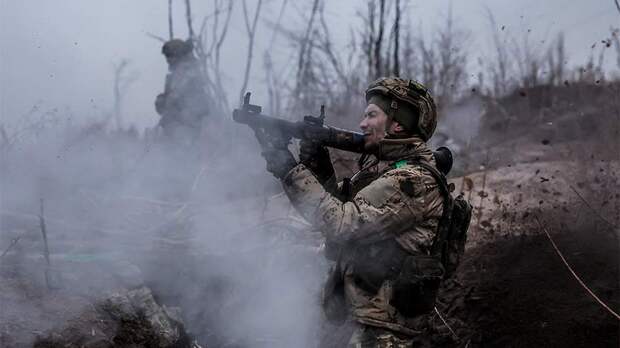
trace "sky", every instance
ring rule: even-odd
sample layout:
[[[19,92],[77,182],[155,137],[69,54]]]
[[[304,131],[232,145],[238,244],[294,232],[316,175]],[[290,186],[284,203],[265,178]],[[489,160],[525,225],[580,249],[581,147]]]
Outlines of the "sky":
[[[64,110],[62,116],[82,120],[105,117],[113,107],[112,89],[114,65],[127,58],[130,62],[128,72],[138,77],[127,89],[124,108],[125,125],[134,124],[140,129],[153,126],[159,120],[153,105],[154,97],[162,91],[167,67],[160,53],[161,43],[147,34],[168,37],[167,0],[64,0],[60,1],[38,0],[0,0],[0,121],[9,126],[17,124],[36,106],[41,110]],[[485,8],[492,10],[498,24],[517,37],[529,29],[533,40],[551,40],[559,30],[565,32],[567,54],[572,65],[583,63],[591,52],[591,46],[608,37],[611,27],[620,27],[620,15],[613,0],[578,1],[574,0],[485,0],[463,1],[438,0],[430,2],[408,0],[408,13],[415,26],[428,33],[445,18],[451,3],[457,26],[470,31],[472,60],[487,55],[491,50],[490,28]],[[264,51],[271,48],[277,69],[288,69],[292,51],[290,43],[280,34],[272,47],[267,46],[274,32],[266,22],[275,22],[283,0],[266,0],[258,27],[253,68],[248,89],[255,92],[255,102],[267,102],[263,89],[264,74],[261,61]],[[228,93],[235,96],[239,93],[246,53],[247,39],[241,12],[241,1],[237,0],[227,40],[223,49],[223,67]],[[359,18],[355,13],[364,7],[364,1],[346,0],[326,0],[326,13],[336,45],[347,43],[350,26],[359,27]],[[298,30],[310,6],[310,1],[288,1],[282,26]],[[175,36],[186,37],[183,1],[174,0]],[[212,12],[213,1],[193,1],[193,17],[197,27],[201,19]],[[252,10],[257,1],[251,0],[247,2]]]

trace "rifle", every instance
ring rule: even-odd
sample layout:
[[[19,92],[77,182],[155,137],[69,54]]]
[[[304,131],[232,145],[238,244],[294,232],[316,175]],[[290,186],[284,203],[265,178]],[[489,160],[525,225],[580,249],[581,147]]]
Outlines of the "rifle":
[[[303,121],[289,121],[262,114],[262,106],[250,104],[250,99],[251,93],[247,92],[244,97],[244,101],[242,107],[233,111],[233,120],[239,123],[245,124],[253,129],[259,142],[263,146],[281,148],[286,148],[290,142],[292,138],[311,140],[318,142],[325,146],[351,152],[361,153],[364,152],[364,137],[362,133],[354,132],[324,125],[325,114],[324,110],[324,106],[321,106],[321,112],[319,117],[311,116],[305,116]]]
[[[245,94],[242,108],[233,110],[233,120],[239,123],[247,125],[253,129],[260,144],[264,147],[287,148],[292,138],[303,139],[319,142],[324,146],[346,151],[358,153],[364,153],[364,134],[324,125],[325,113],[324,104],[321,108],[319,117],[309,116],[304,116],[303,121],[289,121],[262,114],[262,106],[250,104],[251,92]],[[453,160],[451,151],[445,147],[439,147],[433,154],[437,163],[438,169],[446,175],[451,169]]]

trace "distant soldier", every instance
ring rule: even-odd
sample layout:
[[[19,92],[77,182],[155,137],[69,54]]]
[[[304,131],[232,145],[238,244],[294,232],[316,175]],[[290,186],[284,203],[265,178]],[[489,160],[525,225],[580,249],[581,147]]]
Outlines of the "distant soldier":
[[[407,348],[426,344],[427,316],[433,309],[440,281],[457,264],[452,262],[459,253],[450,253],[447,236],[458,236],[453,231],[465,231],[469,222],[469,216],[458,221],[452,219],[453,204],[445,178],[439,171],[433,153],[425,143],[435,132],[437,117],[435,103],[427,89],[416,81],[397,78],[382,78],[370,84],[366,92],[367,105],[360,126],[364,134],[367,153],[360,160],[361,170],[350,179],[336,186],[333,166],[326,148],[307,140],[302,140],[298,164],[288,149],[263,147],[268,170],[282,180],[284,189],[291,202],[304,217],[324,234],[326,246],[326,256],[336,262],[325,287],[323,305],[328,318],[338,321],[350,320],[357,327],[347,347],[392,348]],[[464,238],[458,246],[461,253]],[[466,207],[463,211],[470,214],[470,207]]]
[[[205,92],[198,61],[194,55],[192,42],[178,39],[173,39],[163,44],[162,53],[166,58],[169,68],[169,72],[166,77],[164,92],[158,95],[155,102],[156,111],[162,116],[158,124],[163,128],[165,134],[183,142],[193,142],[198,138],[204,118],[208,115],[207,97]]]

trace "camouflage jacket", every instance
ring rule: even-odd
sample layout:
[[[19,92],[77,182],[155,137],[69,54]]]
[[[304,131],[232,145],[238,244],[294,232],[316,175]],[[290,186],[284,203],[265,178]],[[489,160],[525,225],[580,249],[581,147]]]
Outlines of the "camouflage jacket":
[[[164,93],[160,94],[156,103],[156,110],[162,117],[162,127],[171,124],[175,124],[193,128],[200,127],[203,118],[208,114],[207,99],[198,63],[195,59],[188,59],[178,63],[166,76]]]
[[[304,217],[322,231],[327,244],[354,245],[371,248],[374,243],[394,238],[403,249],[412,254],[429,254],[441,215],[443,198],[434,177],[423,168],[411,163],[417,161],[435,165],[432,152],[421,139],[411,138],[405,143],[381,146],[381,151],[367,162],[351,180],[353,197],[348,201],[341,201],[322,186],[310,170],[301,164],[292,169],[283,180],[284,189],[292,203]],[[390,303],[392,294],[390,281],[384,281],[377,293],[370,293],[356,284],[355,269],[350,261],[340,258],[332,276],[340,278],[344,285],[344,294],[350,316],[359,323],[389,329],[411,335],[418,334],[421,323],[420,318],[405,318]],[[394,164],[404,159],[409,161],[405,163]]]

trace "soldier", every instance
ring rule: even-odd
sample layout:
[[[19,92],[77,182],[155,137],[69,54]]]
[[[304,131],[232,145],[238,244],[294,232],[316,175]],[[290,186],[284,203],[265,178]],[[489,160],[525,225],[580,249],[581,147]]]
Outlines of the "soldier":
[[[204,89],[204,85],[198,62],[193,53],[193,46],[191,42],[178,39],[173,39],[163,44],[162,53],[166,58],[169,68],[169,72],[166,77],[164,92],[158,95],[155,102],[156,111],[162,116],[158,124],[164,129],[164,134],[186,142],[191,142],[196,140],[200,133],[203,120],[207,115],[208,111],[206,103],[207,97]]]
[[[332,166],[327,149],[311,142],[301,142],[300,163],[296,162],[288,150],[268,148],[263,150],[268,170],[282,181],[286,194],[299,213],[323,232],[326,245],[326,257],[336,261],[323,291],[324,311],[328,318],[341,321],[349,319],[356,327],[348,347],[410,347],[421,344],[429,313],[433,307],[439,283],[444,271],[441,262],[432,252],[445,199],[432,172],[436,166],[432,152],[425,144],[436,128],[436,109],[433,99],[425,87],[414,81],[397,78],[382,78],[370,84],[366,92],[367,105],[360,126],[365,136],[365,147],[368,154],[360,158],[360,171],[350,179],[336,185]]]

